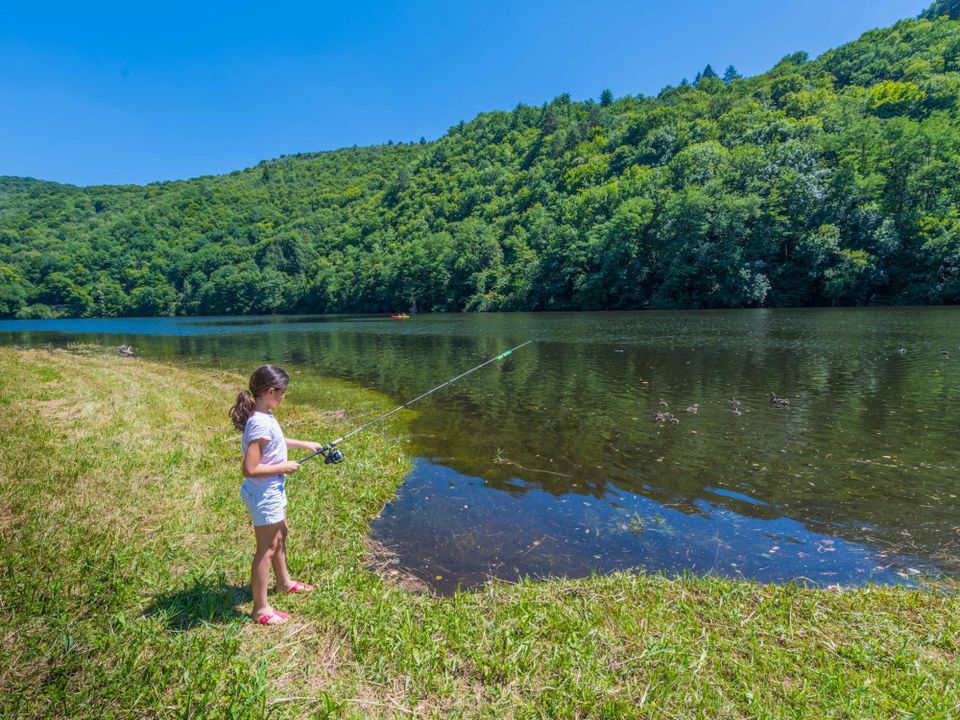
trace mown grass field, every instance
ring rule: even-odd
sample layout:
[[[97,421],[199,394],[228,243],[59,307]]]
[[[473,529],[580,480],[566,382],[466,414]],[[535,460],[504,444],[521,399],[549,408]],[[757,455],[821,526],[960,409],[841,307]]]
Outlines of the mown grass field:
[[[395,491],[408,467],[402,444],[403,420],[355,438],[345,463],[335,468],[311,463],[289,480],[292,576],[315,583],[313,594],[274,600],[293,617],[284,627],[262,628],[249,621],[252,533],[239,496],[239,440],[225,413],[246,377],[114,356],[108,349],[78,348],[74,351],[0,350],[0,718],[300,717],[617,718],[960,718],[960,600],[956,593],[873,588],[833,592],[705,578],[672,579],[621,574],[579,581],[503,584],[447,598],[407,593],[365,568],[365,526]],[[277,415],[288,436],[323,440],[391,406],[386,399],[347,384],[298,373]]]

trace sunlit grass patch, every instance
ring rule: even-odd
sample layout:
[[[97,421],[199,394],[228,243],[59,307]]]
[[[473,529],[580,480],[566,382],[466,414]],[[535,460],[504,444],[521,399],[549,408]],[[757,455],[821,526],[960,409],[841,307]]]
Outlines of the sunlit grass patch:
[[[250,622],[249,566],[253,536],[239,497],[239,440],[225,413],[246,378],[227,372],[174,366],[118,356],[109,348],[83,347],[81,352],[0,350],[0,434],[0,717],[51,717],[631,717],[955,717],[959,701],[960,604],[955,593],[879,588],[834,592],[697,577],[669,578],[622,573],[580,580],[502,583],[446,598],[408,591],[370,569],[366,528],[411,467],[403,447],[403,418],[355,437],[341,466],[308,465],[289,479],[292,572],[317,588],[308,596],[271,599],[293,617],[286,626],[264,629]],[[327,440],[391,407],[383,396],[300,370],[277,417],[290,436]]]

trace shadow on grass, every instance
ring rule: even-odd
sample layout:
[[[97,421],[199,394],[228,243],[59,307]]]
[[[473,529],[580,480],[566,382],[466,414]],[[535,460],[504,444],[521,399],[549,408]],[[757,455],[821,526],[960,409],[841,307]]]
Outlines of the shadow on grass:
[[[224,576],[214,577],[207,576],[193,579],[189,586],[181,590],[157,596],[151,604],[144,609],[143,616],[162,619],[173,631],[186,631],[198,626],[231,624],[241,620],[248,620],[248,615],[238,609],[239,605],[250,601],[252,597],[249,586],[239,586],[227,583]]]

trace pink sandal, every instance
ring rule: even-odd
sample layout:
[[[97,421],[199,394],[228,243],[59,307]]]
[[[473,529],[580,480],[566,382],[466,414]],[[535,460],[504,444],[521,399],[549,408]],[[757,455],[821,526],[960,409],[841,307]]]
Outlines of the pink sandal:
[[[289,618],[289,614],[279,611],[271,609],[270,611],[256,618],[257,623],[261,625],[277,625],[285,623]]]
[[[311,585],[297,581],[294,581],[290,589],[286,591],[286,594],[303,593],[312,591],[314,589]]]

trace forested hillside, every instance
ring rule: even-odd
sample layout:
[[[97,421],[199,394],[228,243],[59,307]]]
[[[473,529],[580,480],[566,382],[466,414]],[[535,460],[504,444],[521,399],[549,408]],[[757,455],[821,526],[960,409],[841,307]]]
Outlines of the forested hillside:
[[[960,26],[954,2],[940,2],[917,19],[907,19],[811,60],[802,51],[788,56],[764,75],[744,79],[731,67],[719,77],[709,65],[693,79],[649,97],[600,95],[599,101],[575,102],[565,94],[540,107],[518,106],[511,112],[490,112],[452,128],[440,140],[283,157],[231,175],[141,186],[76,187],[20,178],[0,178],[0,317],[156,315],[417,310],[507,310],[732,307],[960,302]]]

